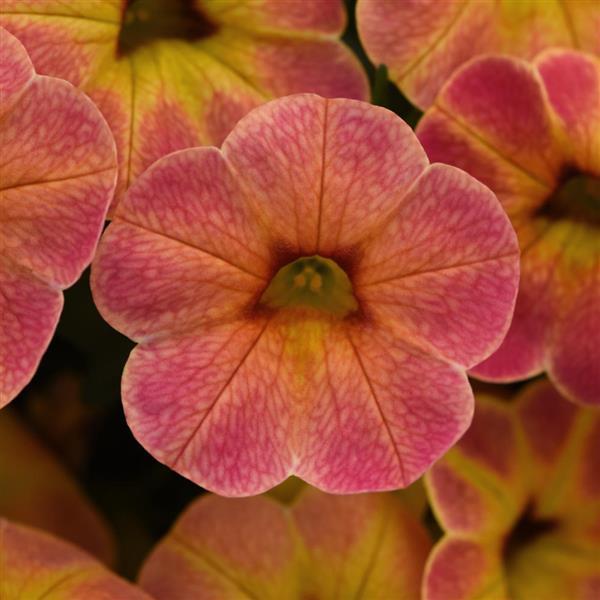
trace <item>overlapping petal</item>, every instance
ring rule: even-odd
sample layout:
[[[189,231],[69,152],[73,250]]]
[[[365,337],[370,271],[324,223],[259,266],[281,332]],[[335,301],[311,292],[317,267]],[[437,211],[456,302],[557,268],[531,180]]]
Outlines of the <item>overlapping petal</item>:
[[[313,92],[330,97],[366,98],[367,81],[358,61],[337,39],[346,24],[341,0],[325,0],[283,4],[269,0],[249,3],[243,0],[222,2],[198,1],[195,7],[211,24],[211,34],[195,41],[180,39],[156,39],[124,53],[119,45],[125,11],[120,1],[82,3],[67,7],[57,0],[8,0],[3,3],[0,23],[14,33],[28,49],[38,72],[66,79],[80,87],[96,102],[109,123],[116,139],[119,157],[119,180],[116,201],[120,198],[133,179],[158,158],[172,151],[202,144],[220,144],[236,122],[252,108],[273,97],[299,92]],[[175,11],[179,3],[171,3]]]
[[[0,414],[0,516],[45,530],[81,546],[108,564],[113,559],[113,544],[107,525],[87,499],[79,487],[47,449],[31,434],[20,420],[7,409]]]
[[[0,136],[2,155],[0,162],[0,248],[2,256],[0,264],[2,324],[0,331],[0,407],[11,400],[31,378],[54,330],[62,304],[62,289],[72,284],[91,260],[114,189],[116,173],[114,142],[104,119],[89,99],[67,82],[34,74],[24,47],[7,31],[0,29],[1,42],[3,50],[0,65],[0,81],[2,85]]]
[[[597,58],[579,52],[552,50],[544,53],[532,64],[506,57],[488,57],[475,60],[455,73],[418,126],[418,135],[431,158],[461,167],[488,185],[498,196],[516,229],[521,249],[521,280],[514,318],[505,340],[496,353],[474,369],[474,373],[486,379],[501,381],[523,379],[547,370],[555,382],[573,400],[590,404],[600,402],[600,372],[597,368],[598,350],[594,341],[600,334],[599,302],[600,248],[593,206],[578,208],[576,199],[553,209],[553,199],[573,171],[590,178],[591,190],[586,193],[593,198],[595,183],[600,173],[600,153],[597,146],[600,97],[600,67]]]
[[[151,600],[146,593],[105,569],[99,562],[70,544],[41,531],[0,519],[0,572],[3,576],[0,580],[0,596],[5,600],[20,600],[24,598],[33,598],[50,597],[65,600],[78,600],[82,598],[97,600]]]
[[[387,65],[391,78],[410,99],[420,107],[427,108],[434,102],[437,93],[455,70],[472,58],[485,53],[503,53],[530,59],[542,50],[555,46],[577,48],[600,54],[600,45],[596,34],[600,25],[600,9],[595,2],[573,0],[540,3],[535,0],[499,0],[479,0],[475,2],[467,0],[452,0],[441,3],[434,0],[416,0],[397,2],[382,0],[359,0],[357,10],[358,27],[362,41],[373,63]]]
[[[226,499],[213,496],[204,497],[192,504],[146,561],[140,576],[141,586],[157,597],[175,599],[249,596],[265,598],[332,597],[353,597],[360,594],[370,598],[402,597],[417,598],[424,561],[429,547],[428,537],[416,518],[408,513],[399,499],[391,495],[332,496],[313,489],[304,489],[291,506],[285,506],[268,497]]]
[[[212,148],[181,151],[161,159],[132,186],[105,235],[92,270],[92,285],[98,308],[110,323],[140,343],[126,367],[123,382],[124,409],[134,434],[155,457],[200,484],[225,495],[246,495],[266,490],[293,473],[332,493],[393,489],[411,483],[464,432],[471,418],[472,396],[463,370],[496,348],[508,324],[516,290],[518,255],[516,236],[491,192],[458,170],[437,165],[429,168],[423,151],[407,126],[386,110],[350,100],[330,100],[303,94],[269,103],[244,118],[219,150]],[[269,309],[259,300],[279,268],[298,258],[317,254],[335,260],[351,279],[359,310],[345,319],[310,308]],[[455,214],[452,228],[442,224],[449,213]],[[473,340],[470,346],[463,342],[465,327]]]
[[[579,408],[569,402],[545,379],[531,384],[510,402],[491,396],[478,396],[473,425],[457,445],[431,469],[427,476],[427,485],[433,508],[447,534],[429,557],[424,584],[425,598],[435,598],[557,597],[589,598],[599,581],[597,524],[600,517],[600,493],[596,476],[591,475],[600,459],[597,437],[600,426],[600,416],[591,409]]]

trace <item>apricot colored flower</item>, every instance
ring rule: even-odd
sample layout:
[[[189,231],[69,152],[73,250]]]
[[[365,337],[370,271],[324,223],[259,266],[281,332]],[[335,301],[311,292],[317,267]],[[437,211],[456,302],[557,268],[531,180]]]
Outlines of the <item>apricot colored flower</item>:
[[[477,395],[473,425],[458,444],[433,466],[425,478],[434,512],[446,532],[429,557],[424,582],[424,599],[429,600],[452,600],[513,598],[585,600],[599,597],[600,591],[600,483],[598,476],[600,461],[600,413],[589,408],[581,408],[565,400],[546,379],[531,384],[510,402],[488,394]]]
[[[549,51],[539,56],[533,65],[508,57],[491,57],[478,59],[459,71],[447,84],[418,126],[417,133],[431,160],[442,161],[461,167],[487,185],[498,195],[517,232],[521,248],[521,281],[514,319],[504,343],[493,356],[473,371],[477,376],[494,381],[508,381],[528,378],[545,370],[565,396],[582,403],[600,405],[600,62],[595,57],[572,51]]]
[[[266,104],[242,119],[221,148],[197,148],[173,153],[154,164],[131,189],[104,236],[92,270],[92,287],[98,308],[109,323],[138,343],[125,368],[122,390],[126,416],[135,436],[156,458],[201,485],[225,495],[248,495],[267,490],[293,473],[328,492],[356,492],[396,488],[410,484],[466,430],[472,415],[472,394],[464,370],[492,352],[505,334],[512,312],[518,277],[518,248],[513,229],[496,198],[487,188],[460,170],[444,165],[430,165],[412,130],[390,111],[356,101],[297,94]]]
[[[45,530],[80,546],[107,563],[111,562],[114,554],[113,541],[106,522],[88,500],[77,483],[51,453],[27,428],[12,411],[8,408],[0,412],[0,516]]]
[[[358,0],[357,21],[360,37],[369,57],[376,65],[383,64],[387,65],[390,78],[413,103],[425,109],[431,105],[440,89],[456,69],[476,56],[489,53],[503,53],[529,60],[542,51],[554,46],[579,49],[600,55],[600,4],[595,0],[382,0]]]
[[[0,408],[9,402],[30,380],[53,334],[63,303],[62,290],[74,283],[92,258],[114,190],[117,170],[114,143],[110,130],[99,111],[84,94],[65,81],[36,75],[25,49],[10,33],[0,28],[0,385]]]
[[[333,496],[308,487],[288,506],[266,496],[240,499],[228,499],[210,495],[202,497],[190,506],[145,562],[139,580],[142,587],[157,598],[172,600],[246,597],[279,600],[303,598],[353,598],[418,600],[425,559],[431,546],[429,537],[416,517],[407,510],[396,494],[369,494],[349,496]]]
[[[114,575],[93,558],[70,544],[41,531],[11,522],[0,518],[0,599],[5,600],[21,600],[39,598],[50,598],[58,600],[150,600],[152,598],[139,588]]]
[[[116,201],[133,179],[159,157],[176,150],[206,144],[219,145],[236,122],[252,108],[272,98],[299,92],[313,92],[329,97],[367,98],[367,79],[357,59],[338,39],[345,26],[346,19],[342,0],[252,0],[99,0],[83,2],[65,2],[61,0],[2,0],[0,24],[12,31],[28,49],[38,72],[67,79],[85,91],[96,103],[108,121],[116,139],[120,165]]]

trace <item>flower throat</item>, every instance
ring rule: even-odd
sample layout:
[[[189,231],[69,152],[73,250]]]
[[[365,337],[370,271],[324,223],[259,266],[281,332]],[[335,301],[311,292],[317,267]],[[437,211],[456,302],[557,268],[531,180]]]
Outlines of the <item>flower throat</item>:
[[[118,39],[117,50],[117,56],[127,56],[140,47],[159,39],[179,39],[189,41],[195,41],[212,36],[218,30],[218,26],[205,15],[193,0],[127,0]]]

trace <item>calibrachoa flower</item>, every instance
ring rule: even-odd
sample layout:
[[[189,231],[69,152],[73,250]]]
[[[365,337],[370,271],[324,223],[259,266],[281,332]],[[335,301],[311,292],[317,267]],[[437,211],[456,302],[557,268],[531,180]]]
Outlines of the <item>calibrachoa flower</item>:
[[[228,499],[210,495],[202,497],[190,506],[145,562],[140,575],[140,585],[157,598],[172,600],[245,597],[278,600],[304,598],[397,598],[407,600],[418,599],[424,565],[431,543],[423,527],[394,494],[372,494],[348,496],[332,496],[308,487],[288,507],[268,497]]]
[[[55,598],[59,600],[152,600],[145,592],[111,573],[93,558],[70,544],[41,531],[0,519],[0,599],[5,600],[20,600],[38,598]]]
[[[426,482],[434,511],[446,532],[429,557],[424,583],[424,599],[429,600],[452,600],[513,598],[589,600],[600,596],[600,482],[600,413],[591,409],[580,408],[565,400],[546,379],[530,385],[511,402],[486,394],[478,395],[473,423],[461,441],[427,473]]]
[[[390,77],[416,105],[425,108],[432,104],[438,91],[456,69],[475,56],[494,52],[511,54],[529,60],[543,50],[555,46],[576,48],[600,55],[600,4],[595,0],[567,0],[555,1],[523,0],[357,0],[357,24],[362,42],[373,63],[387,65]]]
[[[114,190],[117,170],[113,137],[102,115],[86,96],[65,81],[36,75],[25,49],[11,34],[0,28],[0,228],[0,402],[0,408],[10,401],[31,378],[56,326],[63,303],[62,290],[74,283],[92,258]]]
[[[87,499],[75,481],[49,451],[27,429],[8,407],[0,413],[0,516],[45,530],[79,545],[107,563],[112,561],[114,551],[112,537],[104,520]]]
[[[252,108],[268,99],[297,92],[313,92],[329,97],[367,98],[367,80],[357,59],[338,39],[346,22],[342,0],[252,0],[101,0],[78,2],[55,0],[2,0],[0,23],[14,33],[28,48],[38,72],[67,79],[85,91],[95,101],[110,124],[117,142],[120,170],[116,200],[133,179],[156,159],[174,150],[204,144],[219,145],[238,119]]]
[[[590,404],[600,404],[600,186],[600,61],[592,56],[572,51],[543,52],[531,65],[520,60],[507,57],[480,58],[457,72],[444,88],[418,126],[417,133],[431,159],[442,161],[461,167],[489,186],[497,195],[509,215],[518,234],[522,253],[520,290],[511,329],[499,350],[474,371],[478,376],[497,381],[525,379],[546,369],[554,383],[572,400]]]
[[[317,487],[334,492],[372,491],[405,486],[415,479],[466,430],[472,415],[472,394],[464,372],[496,348],[508,327],[517,287],[518,253],[516,237],[500,204],[487,188],[460,170],[444,165],[431,165],[409,126],[387,110],[352,100],[328,100],[312,95],[296,95],[268,103],[241,120],[220,149],[200,148],[177,152],[157,162],[133,185],[102,240],[92,272],[93,293],[100,311],[113,326],[139,343],[128,360],[121,386],[126,416],[137,439],[158,459],[203,486],[226,495],[247,495],[266,490],[294,473]]]

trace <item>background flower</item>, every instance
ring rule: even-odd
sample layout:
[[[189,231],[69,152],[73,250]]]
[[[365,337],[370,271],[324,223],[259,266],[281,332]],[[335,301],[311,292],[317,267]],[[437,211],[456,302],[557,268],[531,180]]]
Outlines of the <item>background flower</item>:
[[[38,441],[10,408],[0,411],[0,516],[45,530],[80,546],[96,556],[105,563],[112,563],[114,556],[113,540],[106,522],[85,496],[75,480],[45,446]]]
[[[527,378],[546,370],[553,381],[572,400],[590,404],[600,404],[600,201],[600,62],[595,57],[571,51],[549,51],[539,56],[533,64],[507,57],[488,57],[475,60],[452,77],[419,124],[417,134],[432,161],[443,161],[461,167],[486,184],[497,194],[517,231],[521,248],[521,277],[518,300],[511,328],[503,344],[493,356],[472,371],[478,376],[495,381],[508,381]]]
[[[314,92],[330,97],[366,98],[367,92],[366,78],[355,56],[337,40],[345,25],[345,15],[341,0],[305,0],[301,2],[214,0],[107,0],[67,3],[57,0],[3,0],[0,24],[12,31],[28,49],[38,72],[67,79],[85,91],[97,104],[109,123],[117,141],[120,170],[117,201],[131,181],[155,160],[173,150],[205,144],[219,145],[238,119],[255,106],[273,97],[299,92]]]
[[[430,546],[429,538],[421,524],[406,508],[398,496],[391,494],[373,494],[335,497],[307,487],[288,507],[268,497],[233,499],[206,496],[191,505],[148,558],[140,574],[140,586],[163,600],[237,597],[241,594],[253,597],[278,599],[352,597],[418,599],[424,562]]]
[[[75,282],[92,258],[115,186],[116,162],[113,137],[101,114],[87,97],[65,81],[36,75],[26,52],[20,42],[0,27],[0,143],[2,150],[0,157],[0,323],[0,408],[13,399],[31,378],[54,332],[63,303],[62,290]]]
[[[41,531],[0,519],[0,556],[1,562],[0,597],[4,600],[22,600],[26,598],[58,597],[62,600],[80,600],[84,598],[92,600],[151,600],[150,596],[107,570],[98,562],[82,551],[61,540]]]
[[[387,65],[391,78],[415,105],[426,108],[432,104],[438,91],[456,69],[477,55],[494,52],[512,54],[529,60],[544,49],[554,46],[570,47],[600,54],[600,5],[595,0],[575,0],[553,1],[523,0],[359,0],[357,7],[357,19],[361,39],[369,56],[374,63]]]
[[[595,597],[600,589],[600,565],[598,561],[598,546],[600,542],[600,488],[598,484],[598,465],[600,461],[600,412],[577,407],[560,396],[548,381],[542,380],[530,385],[509,403],[492,394],[478,394],[473,424],[455,448],[434,465],[425,478],[434,512],[446,532],[429,557],[424,584],[425,600],[452,600],[482,598],[561,598],[586,599]]]
[[[471,419],[472,395],[464,371],[494,350],[508,327],[518,279],[518,252],[513,229],[493,194],[463,172],[444,165],[430,165],[411,130],[389,111],[358,102],[298,94],[261,106],[241,121],[221,147],[180,151],[158,161],[133,186],[105,234],[92,270],[92,287],[99,310],[112,325],[139,343],[126,365],[122,387],[126,418],[138,440],[158,459],[198,483],[225,495],[245,495],[267,490],[293,473],[326,491],[345,492],[389,489],[408,485],[461,435]]]

